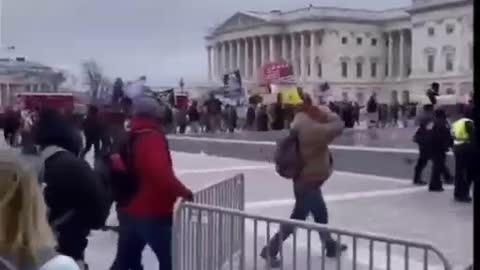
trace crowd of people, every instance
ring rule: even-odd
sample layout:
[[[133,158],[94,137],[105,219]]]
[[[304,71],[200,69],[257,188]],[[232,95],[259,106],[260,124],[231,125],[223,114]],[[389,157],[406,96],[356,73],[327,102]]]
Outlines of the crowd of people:
[[[2,153],[0,163],[0,176],[11,181],[0,181],[0,268],[6,265],[15,269],[39,269],[52,270],[89,269],[85,259],[85,251],[88,245],[88,237],[91,231],[103,229],[113,203],[116,207],[119,222],[117,252],[111,270],[142,269],[141,259],[143,249],[148,245],[156,255],[162,270],[171,269],[171,228],[174,203],[180,198],[192,201],[193,193],[179,181],[174,173],[167,141],[162,128],[166,109],[156,100],[145,95],[131,100],[129,110],[124,112],[129,117],[129,127],[122,132],[105,140],[101,119],[93,105],[82,125],[75,125],[69,117],[52,108],[44,108],[39,111],[31,131],[32,140],[39,150],[38,157],[41,165],[37,172],[27,169],[26,162],[17,160],[18,155],[12,152]],[[83,158],[92,146],[96,153],[93,167]],[[82,143],[84,132],[86,145]]]
[[[191,104],[190,106],[185,108],[172,106],[168,108],[170,117],[168,119],[169,126],[168,133],[189,134],[227,132],[232,133],[239,130],[248,131],[271,131],[288,129],[293,121],[293,106],[282,102],[282,95],[279,94],[276,102],[270,104],[266,104],[255,102],[250,102],[244,116],[239,115],[238,107],[230,104],[223,104],[216,97],[212,95],[202,104],[195,100]],[[376,95],[372,95],[366,105],[361,105],[357,102],[349,101],[332,101],[326,104],[330,110],[338,114],[344,123],[346,128],[353,128],[361,126],[362,122],[366,122],[368,128],[402,127],[408,127],[417,117],[417,104],[405,104],[395,103],[389,104],[379,103],[376,99]]]
[[[419,155],[414,171],[413,183],[416,185],[429,185],[429,191],[434,192],[440,192],[444,191],[443,184],[454,184],[454,199],[458,202],[468,203],[472,201],[471,194],[471,187],[478,175],[475,162],[476,158],[476,143],[474,127],[473,103],[463,109],[459,118],[450,123],[448,119],[447,114],[441,107],[436,106],[436,101],[432,98],[432,103],[424,106],[422,115],[419,118],[419,126],[413,137],[414,142],[418,145]],[[447,153],[451,150],[453,150],[455,162],[455,173],[453,176],[446,165]],[[428,183],[422,180],[422,172],[430,160],[433,165],[430,181]]]
[[[237,117],[233,106],[223,106],[213,95],[201,106],[195,101],[188,107],[181,110],[185,117],[172,121],[173,108],[144,93],[129,97],[123,97],[119,103],[127,125],[114,128],[100,116],[98,108],[90,106],[87,116],[80,124],[53,108],[44,108],[31,115],[28,129],[31,143],[39,149],[40,169],[33,173],[11,152],[0,153],[0,177],[10,181],[0,181],[0,265],[9,265],[14,269],[71,270],[88,269],[85,255],[90,231],[104,229],[113,204],[120,224],[115,229],[118,234],[115,258],[110,270],[142,270],[142,253],[147,244],[157,257],[161,270],[172,270],[172,218],[174,206],[178,199],[193,200],[193,192],[175,176],[166,134],[178,129],[182,134],[189,126],[192,131],[215,132],[225,130],[232,132],[237,128]],[[322,194],[322,186],[332,175],[334,159],[328,147],[352,122],[333,106],[314,106],[308,94],[301,94],[303,104],[292,106],[284,105],[280,94],[276,103],[270,106],[251,104],[247,112],[245,128],[260,131],[289,129],[296,131],[298,152],[302,164],[293,180],[295,205],[290,218],[304,221],[310,213],[317,223],[328,224],[328,210]],[[472,112],[471,108],[463,112],[463,116],[451,125],[447,121],[446,113],[433,102],[425,107],[414,139],[420,150],[418,162],[415,168],[414,184],[426,185],[421,176],[427,162],[433,161],[433,170],[428,189],[433,192],[443,191],[443,181],[455,184],[454,199],[460,202],[471,202],[470,187],[477,175],[474,162],[475,151]],[[278,232],[261,251],[260,256],[275,268],[282,263],[277,257],[282,243],[294,230],[288,226],[281,226]],[[320,236],[327,257],[337,257],[349,247],[336,242],[328,233],[322,232]],[[24,121],[4,123],[5,139],[13,144],[12,133]],[[455,176],[451,175],[445,164],[447,152],[453,148],[456,162]],[[367,117],[374,119],[376,97],[372,96],[367,106]],[[85,155],[93,148],[95,154],[93,167],[85,159]]]

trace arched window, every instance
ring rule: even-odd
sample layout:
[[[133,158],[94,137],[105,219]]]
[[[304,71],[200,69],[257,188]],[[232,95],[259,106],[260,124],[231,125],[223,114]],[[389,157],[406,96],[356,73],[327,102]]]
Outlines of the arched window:
[[[435,71],[435,63],[436,49],[431,47],[426,47],[428,48],[425,48],[424,52],[426,56],[426,66],[427,72],[432,73]]]
[[[341,77],[344,78],[348,78],[348,74],[349,64],[350,58],[348,57],[342,57],[340,58],[341,72]]]

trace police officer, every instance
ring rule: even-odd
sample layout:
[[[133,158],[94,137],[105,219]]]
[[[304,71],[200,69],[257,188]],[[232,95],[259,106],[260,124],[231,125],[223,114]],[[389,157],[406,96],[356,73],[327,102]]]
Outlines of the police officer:
[[[451,129],[454,140],[455,171],[455,178],[454,199],[459,202],[471,202],[472,198],[470,196],[470,188],[475,176],[475,167],[474,160],[475,162],[474,129],[474,123],[472,119],[471,109],[464,114],[464,117],[454,122]]]

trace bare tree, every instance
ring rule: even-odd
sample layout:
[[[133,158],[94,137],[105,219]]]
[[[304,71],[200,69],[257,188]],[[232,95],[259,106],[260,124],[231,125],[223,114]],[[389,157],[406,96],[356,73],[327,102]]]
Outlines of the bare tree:
[[[93,60],[87,60],[89,61],[85,61],[82,65],[85,76],[86,83],[89,87],[90,92],[92,101],[96,101],[98,97],[98,92],[101,86],[104,79],[103,73],[99,65]]]

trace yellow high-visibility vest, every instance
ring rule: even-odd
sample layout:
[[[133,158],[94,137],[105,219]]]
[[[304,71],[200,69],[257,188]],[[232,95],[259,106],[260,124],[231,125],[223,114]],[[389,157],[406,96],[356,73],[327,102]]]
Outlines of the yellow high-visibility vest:
[[[466,129],[466,123],[469,122],[473,122],[473,121],[467,118],[462,118],[453,123],[451,130],[452,134],[454,138],[454,143],[457,144],[462,144],[469,141],[469,135]]]

